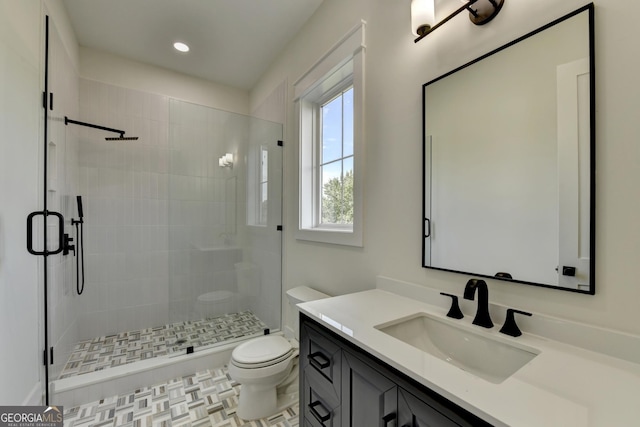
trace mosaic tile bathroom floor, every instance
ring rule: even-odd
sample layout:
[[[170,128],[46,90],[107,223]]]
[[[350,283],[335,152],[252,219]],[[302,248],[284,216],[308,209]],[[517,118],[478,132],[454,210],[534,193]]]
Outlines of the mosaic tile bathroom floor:
[[[240,385],[231,379],[226,368],[219,368],[200,372],[152,386],[139,389],[133,392],[111,397],[76,407],[64,410],[64,427],[104,427],[108,426],[129,427],[200,427],[204,426],[215,427],[295,427],[299,425],[297,403],[282,412],[266,419],[247,421],[240,419],[236,414]]]
[[[79,342],[76,346],[60,375],[60,379],[88,373],[167,354],[182,351],[188,346],[200,347],[257,335],[262,335],[267,326],[259,318],[249,311],[245,311],[202,320],[181,322],[140,330],[124,332],[114,335],[103,336],[88,340]]]

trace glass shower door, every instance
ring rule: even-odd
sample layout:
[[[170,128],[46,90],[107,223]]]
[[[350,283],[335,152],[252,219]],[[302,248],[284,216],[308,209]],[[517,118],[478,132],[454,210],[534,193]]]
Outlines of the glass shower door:
[[[173,354],[183,354],[186,349],[204,347],[263,334],[265,329],[279,329],[281,320],[281,232],[278,228],[281,218],[282,154],[278,142],[282,137],[282,125],[172,99],[170,103],[169,170],[169,278],[168,301],[169,318],[175,332],[168,343]]]

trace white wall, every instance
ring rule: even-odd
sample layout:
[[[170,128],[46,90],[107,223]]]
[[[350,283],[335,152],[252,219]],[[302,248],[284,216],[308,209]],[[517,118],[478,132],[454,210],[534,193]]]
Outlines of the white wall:
[[[29,212],[37,210],[42,204],[39,189],[38,155],[41,144],[41,111],[39,102],[41,85],[40,72],[40,50],[41,6],[39,2],[15,2],[4,0],[0,2],[0,135],[0,243],[0,340],[3,344],[0,351],[0,405],[21,404],[35,394],[40,398],[40,365],[39,290],[38,259],[27,252],[25,245],[25,219]]]
[[[326,0],[313,17],[251,92],[251,106],[259,105],[284,79],[294,82],[349,29],[361,19],[366,20],[366,163],[364,248],[359,249],[295,241],[293,231],[297,224],[297,142],[293,130],[293,107],[289,96],[285,144],[285,289],[305,283],[332,294],[341,294],[374,287],[375,276],[380,274],[460,294],[468,276],[421,268],[422,140],[421,87],[423,83],[554,19],[584,4],[581,0],[531,2],[507,0],[501,14],[491,23],[482,27],[473,26],[464,15],[457,17],[417,44],[413,43],[409,22],[409,1],[369,0]],[[634,0],[609,0],[596,3],[597,197],[596,296],[589,296],[548,289],[490,281],[490,297],[496,303],[640,334],[636,313],[640,292],[635,266],[640,256],[640,199],[634,197],[635,183],[640,181],[639,147],[640,125],[636,117],[640,107],[640,97],[635,82],[640,70],[640,58],[634,50],[626,48],[636,33],[633,12],[636,5]],[[445,11],[439,10],[436,18],[444,16]],[[453,0],[450,7],[458,7]]]
[[[123,87],[165,96],[231,112],[242,114],[248,114],[248,95],[246,91],[215,83],[158,67],[134,61],[126,58],[89,48],[80,47],[80,71],[81,77]]]
[[[49,140],[55,142],[55,156],[50,156],[50,186],[47,193],[49,210],[61,212],[68,218],[68,194],[74,192],[77,184],[77,168],[67,167],[69,163],[76,163],[76,146],[68,141],[64,125],[57,119],[64,111],[72,114],[77,112],[77,46],[62,3],[56,0],[47,2],[17,2],[8,0],[0,2],[0,129],[3,136],[0,140],[0,285],[0,325],[2,349],[0,404],[37,404],[41,402],[44,380],[42,365],[43,329],[42,259],[28,254],[25,245],[25,218],[29,212],[42,209],[43,173],[42,163],[43,147],[43,122],[42,97],[44,70],[44,14],[50,15],[50,91],[55,94],[54,109],[49,111]],[[69,261],[58,255],[49,258],[48,305],[50,319],[56,319],[57,328],[50,330],[49,345],[57,347],[62,337],[72,329],[75,318],[69,286]],[[43,235],[36,230],[34,242]]]

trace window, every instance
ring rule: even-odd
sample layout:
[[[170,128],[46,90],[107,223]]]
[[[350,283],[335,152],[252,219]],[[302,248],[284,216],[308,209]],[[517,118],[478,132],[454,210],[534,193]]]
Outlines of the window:
[[[321,200],[317,204],[320,209],[318,216],[322,225],[353,225],[353,162],[354,158],[353,147],[353,87],[350,87],[320,107],[321,131],[319,138],[321,149],[318,171],[321,177],[322,192],[318,192],[321,196]]]
[[[364,137],[363,133],[364,75],[364,22],[352,30],[317,63],[294,84],[295,100],[299,115],[298,122],[300,164],[299,185],[299,225],[296,235],[296,239],[357,246],[362,246],[362,219],[363,151]]]
[[[258,219],[257,224],[265,226],[267,225],[268,199],[268,158],[268,151],[266,147],[262,146],[260,147],[259,194]]]

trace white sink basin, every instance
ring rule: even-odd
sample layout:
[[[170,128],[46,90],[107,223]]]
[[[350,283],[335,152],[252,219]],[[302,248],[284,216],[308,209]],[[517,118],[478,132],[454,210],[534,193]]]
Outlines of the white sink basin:
[[[379,330],[410,345],[448,362],[457,367],[493,383],[501,383],[538,355],[539,351],[533,348],[519,344],[510,339],[492,335],[476,326],[461,324],[424,313],[418,313],[413,315],[375,326]]]

